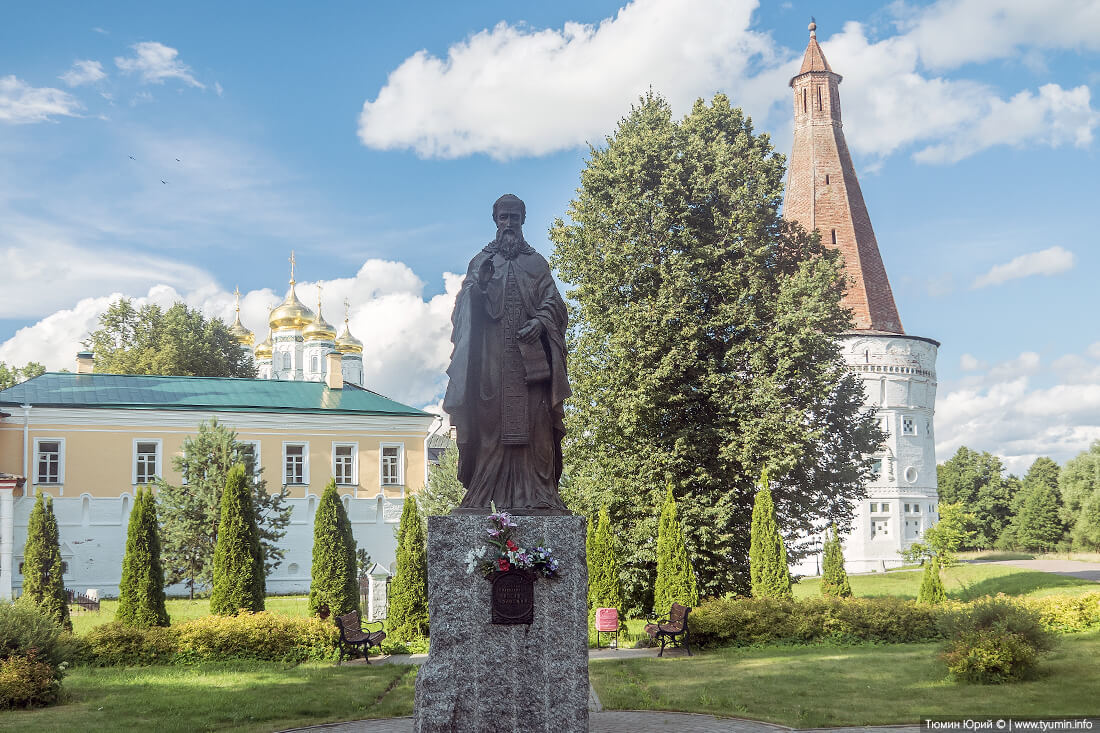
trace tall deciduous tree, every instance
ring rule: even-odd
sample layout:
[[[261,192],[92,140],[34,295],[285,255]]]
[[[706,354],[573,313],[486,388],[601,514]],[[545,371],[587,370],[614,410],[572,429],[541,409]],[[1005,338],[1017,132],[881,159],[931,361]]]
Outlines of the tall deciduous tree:
[[[0,390],[6,389],[27,380],[45,373],[45,369],[43,365],[37,362],[29,362],[22,367],[9,366],[0,360]]]
[[[657,518],[648,509],[662,501],[660,487],[673,484],[702,595],[715,596],[749,589],[748,538],[756,472],[764,461],[773,468],[775,499],[785,533],[804,538],[836,521],[842,528],[852,523],[852,508],[872,470],[870,455],[883,437],[863,403],[861,381],[842,366],[836,336],[850,326],[850,313],[841,306],[844,285],[840,255],[779,215],[785,166],[765,135],[756,135],[749,120],[721,94],[708,105],[700,99],[686,118],[675,122],[667,102],[652,92],[634,106],[602,148],[593,148],[567,216],[552,225],[553,263],[571,289],[570,373],[574,397],[568,404],[565,455],[572,505],[588,516],[605,505],[621,535],[626,593],[633,608],[650,607],[656,559]],[[810,542],[794,542],[792,559],[809,552]]]
[[[140,627],[168,626],[170,622],[165,603],[165,585],[155,501],[152,488],[138,488],[130,515],[125,553],[123,561],[116,620],[128,625]]]
[[[328,483],[317,505],[314,520],[314,535],[309,603],[310,612],[316,614],[326,607],[334,617],[360,609],[359,586],[359,576],[355,542],[351,525],[333,478]]]
[[[447,515],[460,504],[465,494],[465,488],[458,479],[457,471],[458,461],[458,450],[456,444],[452,444],[441,454],[439,464],[429,465],[427,485],[417,496],[419,509],[424,516]]]
[[[824,553],[821,591],[823,595],[841,598],[852,597],[852,592],[847,574],[844,565],[843,551],[837,528],[833,524],[830,538],[826,540],[824,547]]]
[[[671,487],[669,485],[659,521],[657,543],[657,563],[656,582],[654,592],[654,613],[666,613],[673,603],[691,607],[697,606],[699,600],[695,575],[687,548],[683,529],[678,515],[676,501]]]
[[[762,473],[759,489],[756,494],[752,515],[750,559],[752,597],[759,598],[792,598],[791,581],[784,542],[779,530],[772,494],[769,487],[768,474],[766,470]]]
[[[1058,485],[1059,467],[1050,457],[1038,457],[1024,478],[1015,508],[1015,514],[1004,534],[1005,546],[1024,550],[1044,552],[1055,549],[1063,537],[1066,529],[1061,517],[1061,500]]]
[[[147,304],[136,310],[131,299],[119,298],[100,316],[99,327],[82,343],[94,353],[95,371],[108,373],[222,377],[256,377],[252,356],[240,347],[224,322],[217,318],[206,319],[198,309],[192,309],[179,301],[166,310],[155,304]]]
[[[211,613],[219,615],[234,615],[242,610],[253,612],[264,610],[266,585],[264,566],[255,515],[244,464],[236,464],[229,472],[221,499],[221,511],[218,536],[213,559],[213,586],[210,603]]]
[[[53,509],[52,497],[39,491],[29,518],[22,570],[23,580],[21,602],[36,606],[47,616],[69,631],[73,630],[65,594],[58,524]]]
[[[921,542],[914,542],[901,553],[907,560],[922,562],[935,559],[939,567],[946,568],[957,563],[957,552],[973,545],[970,529],[974,522],[974,516],[966,512],[962,502],[945,504],[941,503],[938,508],[939,517],[937,523],[925,531]]]
[[[942,503],[962,503],[965,512],[972,515],[969,545],[962,549],[991,548],[1010,522],[1014,497],[1020,483],[1013,477],[1003,476],[1004,466],[999,458],[987,452],[976,452],[962,445],[953,457],[937,467],[938,493]]]
[[[390,594],[387,615],[387,628],[395,639],[409,640],[429,633],[429,625],[427,602],[427,581],[426,536],[423,522],[419,514],[415,497],[407,496],[397,530],[396,573],[390,584]]]
[[[251,494],[256,514],[266,573],[271,573],[286,555],[279,542],[286,532],[291,510],[287,503],[288,489],[281,487],[279,493],[269,493],[251,445],[239,442],[234,431],[214,419],[200,424],[197,435],[185,438],[182,454],[173,458],[173,466],[187,479],[185,484],[176,487],[158,478],[157,485],[164,544],[164,559],[169,583],[185,582],[193,596],[196,588],[207,587],[213,582],[212,565],[221,512],[221,497],[231,468],[239,462],[245,465],[245,480]]]
[[[1059,474],[1059,488],[1063,504],[1062,509],[1062,519],[1068,527],[1075,547],[1091,551],[1100,550],[1100,441],[1095,441],[1090,447],[1066,463]]]

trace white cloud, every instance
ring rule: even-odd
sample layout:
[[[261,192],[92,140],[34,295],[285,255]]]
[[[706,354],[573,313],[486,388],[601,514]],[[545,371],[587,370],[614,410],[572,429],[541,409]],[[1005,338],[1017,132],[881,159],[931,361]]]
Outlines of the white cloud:
[[[168,79],[177,79],[192,87],[205,88],[192,74],[190,67],[178,59],[178,50],[157,42],[140,42],[130,47],[136,52],[134,57],[116,57],[115,62],[119,69],[125,73],[139,73],[144,83],[162,84]]]
[[[974,371],[985,367],[985,363],[968,353],[964,353],[960,358],[960,368],[966,371]]]
[[[482,153],[498,158],[543,154],[600,140],[650,85],[668,99],[677,115],[687,111],[692,100],[723,90],[760,123],[779,129],[780,148],[790,123],[786,81],[797,71],[803,48],[786,49],[753,28],[754,0],[635,0],[598,25],[566,24],[560,29],[535,29],[501,23],[452,45],[443,59],[421,50],[397,66],[375,98],[365,102],[358,124],[362,144],[379,149],[414,149],[420,156],[449,158]],[[1004,57],[1018,47],[1080,48],[1097,46],[1096,4],[1074,0],[1053,0],[1080,27],[1068,33],[1059,14],[1021,0],[993,5],[975,0],[954,0],[907,13],[900,33],[872,43],[863,24],[851,22],[821,43],[832,66],[845,77],[842,92],[848,143],[858,153],[882,157],[912,147],[918,162],[951,163],[996,145],[1089,145],[1100,117],[1091,107],[1089,88],[1045,84],[1036,91],[1023,90],[1006,99],[990,86],[970,79],[928,75],[928,68],[943,69]],[[971,38],[987,32],[980,26],[961,24],[960,18],[990,19],[1008,35],[986,45]],[[1033,53],[1028,63],[1034,67],[1043,61]]]
[[[214,90],[218,97],[222,97],[224,93],[224,89],[219,82],[215,81],[214,86]]]
[[[749,0],[636,0],[596,26],[570,22],[560,29],[533,29],[501,23],[450,46],[445,60],[420,50],[393,71],[375,99],[365,102],[359,121],[359,136],[365,145],[381,149],[412,148],[420,155],[451,158],[482,152],[498,158],[545,153],[603,139],[629,106],[651,86],[665,95],[676,109],[684,109],[695,98],[725,88],[750,109],[769,105],[776,96],[771,89],[749,83],[748,66],[762,61],[773,67],[773,42],[765,35],[748,28],[757,3]]]
[[[445,371],[450,355],[450,316],[462,276],[444,272],[445,292],[425,299],[423,282],[403,263],[371,259],[365,262],[354,277],[319,281],[322,288],[322,311],[327,321],[342,329],[345,297],[350,301],[350,326],[353,334],[364,342],[364,372],[366,387],[408,404],[423,405],[439,401],[445,382]],[[113,302],[125,294],[133,298],[134,289],[121,289],[109,295],[84,298],[70,308],[62,309],[19,331],[0,346],[0,361],[19,364],[37,360],[53,370],[72,367],[81,342],[98,324],[98,317]],[[136,304],[155,303],[165,308],[178,300],[231,323],[234,316],[234,295],[209,279],[187,290],[160,282],[134,298]],[[267,335],[267,320],[271,307],[282,300],[283,293],[267,288],[242,293],[241,318],[245,326],[253,330],[260,341]],[[316,282],[299,282],[296,289],[300,299],[312,309],[316,307]]]
[[[103,70],[102,65],[99,61],[89,60],[77,60],[69,71],[59,77],[71,87],[79,86],[84,84],[93,83],[103,79],[107,76]]]
[[[56,115],[75,116],[82,106],[75,98],[66,92],[58,89],[45,87],[41,88],[32,87],[14,76],[10,75],[5,77],[0,77],[0,122],[15,123],[29,123],[45,121]]]
[[[1047,249],[1018,256],[1007,263],[996,265],[986,273],[976,278],[972,285],[974,289],[1004,283],[1011,280],[1037,275],[1055,275],[1072,269],[1076,263],[1075,254],[1059,246],[1055,246]]]
[[[1090,348],[1083,354],[1068,354],[1053,360],[1048,370],[1043,368],[1038,354],[1026,351],[1014,359],[995,365],[982,374],[967,377],[939,397],[936,406],[937,458],[940,463],[949,458],[963,445],[976,450],[989,451],[1002,457],[1010,471],[1022,475],[1037,456],[1047,455],[1062,463],[1086,448],[1100,436],[1100,351]]]

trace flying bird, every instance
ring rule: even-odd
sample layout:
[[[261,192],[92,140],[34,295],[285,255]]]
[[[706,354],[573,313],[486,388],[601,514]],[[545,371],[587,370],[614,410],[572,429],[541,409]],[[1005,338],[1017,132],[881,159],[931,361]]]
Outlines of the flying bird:
[[[176,162],[180,162],[182,161],[178,158],[175,158]]]
[[[163,180],[161,180],[162,185],[163,184],[167,184],[167,181]]]
[[[131,156],[127,156],[132,160],[135,160],[136,162],[136,158],[134,156],[130,155]]]

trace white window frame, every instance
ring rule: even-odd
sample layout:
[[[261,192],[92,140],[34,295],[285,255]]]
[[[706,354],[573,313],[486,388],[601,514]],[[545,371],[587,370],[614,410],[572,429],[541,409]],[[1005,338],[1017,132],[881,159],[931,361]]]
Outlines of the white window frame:
[[[253,449],[255,461],[254,470],[254,478],[258,479],[261,475],[262,464],[261,447],[261,441],[257,440],[239,440],[238,438],[237,442],[243,444],[250,445]]]
[[[902,430],[901,431],[902,435],[909,436],[913,436],[917,435],[916,418],[912,416],[903,416],[901,419]],[[907,422],[910,429],[906,429]]]
[[[311,355],[311,372],[316,373],[321,373],[321,363],[320,356],[315,353]]]
[[[332,444],[332,474],[338,486],[359,486],[359,446],[357,442],[334,442]],[[350,481],[341,481],[337,471],[337,448],[350,447],[351,451]]]
[[[131,459],[132,473],[132,485],[136,486],[152,484],[157,477],[162,477],[163,461],[163,441],[159,438],[134,438],[132,445],[132,455]],[[139,482],[138,471],[138,444],[152,443],[156,446],[154,454],[155,469],[151,480]]]
[[[877,480],[882,479],[884,475],[885,461],[883,457],[876,457],[872,462],[873,479]]]
[[[380,486],[384,487],[389,486],[405,486],[405,471],[404,467],[405,459],[405,446],[403,442],[382,442],[379,448],[379,478]],[[396,482],[387,482],[385,479],[385,449],[388,447],[394,447],[398,448],[397,462],[397,473]]]
[[[877,519],[871,521],[871,536],[872,540],[882,538],[887,538],[890,536],[889,531],[889,527],[890,523],[889,519]],[[882,529],[879,531],[880,525]]]
[[[292,486],[297,486],[301,485],[308,486],[310,483],[309,470],[309,441],[283,441],[281,477],[283,485]],[[300,446],[303,448],[302,455],[302,482],[287,482],[287,448],[290,446]]]
[[[64,484],[65,478],[65,438],[41,437],[36,437],[34,440],[34,484],[46,486],[60,486]],[[39,446],[41,442],[54,442],[58,443],[58,459],[57,482],[52,482],[42,481],[39,471],[40,457],[40,448]]]

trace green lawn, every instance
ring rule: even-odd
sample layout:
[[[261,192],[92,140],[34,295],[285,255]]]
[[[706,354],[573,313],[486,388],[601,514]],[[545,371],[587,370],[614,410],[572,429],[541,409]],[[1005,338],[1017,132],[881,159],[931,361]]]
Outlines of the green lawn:
[[[290,666],[272,663],[242,662],[235,663],[137,668],[77,668],[64,679],[63,688],[66,699],[61,705],[30,711],[0,712],[0,731],[167,731],[270,731],[337,721],[412,715],[414,667],[398,665],[350,665],[339,667],[324,662]]]
[[[668,710],[751,718],[796,727],[848,726],[903,723],[912,725],[927,716],[1001,716],[1029,717],[1100,714],[1100,664],[1100,632],[1064,636],[1044,667],[1042,677],[1034,681],[996,686],[958,685],[947,680],[945,667],[937,659],[939,644],[826,647],[726,648],[689,657],[672,657],[665,659],[594,660],[590,665],[590,677],[605,709]]]
[[[75,635],[83,635],[95,626],[114,621],[118,603],[116,599],[102,600],[99,612],[90,612],[77,609],[72,611],[72,618]],[[209,615],[209,598],[193,600],[185,599],[169,599],[166,604],[172,625]],[[265,599],[266,610],[292,616],[309,617],[308,595],[298,596],[270,596]]]
[[[1100,591],[1099,583],[1054,574],[999,565],[977,564],[965,564],[949,568],[944,574],[944,584],[949,597],[961,600],[969,600],[986,595],[1001,593],[1008,595],[1038,597],[1057,594],[1072,595]],[[894,596],[915,599],[920,585],[922,570],[897,570],[884,573],[849,575],[853,595],[860,597]],[[808,597],[820,595],[820,578],[805,578],[793,586],[794,597]]]

